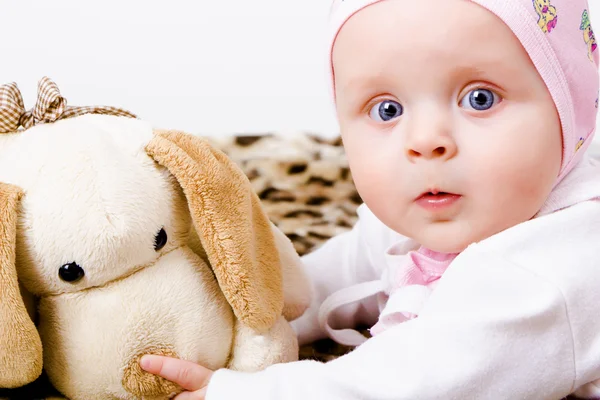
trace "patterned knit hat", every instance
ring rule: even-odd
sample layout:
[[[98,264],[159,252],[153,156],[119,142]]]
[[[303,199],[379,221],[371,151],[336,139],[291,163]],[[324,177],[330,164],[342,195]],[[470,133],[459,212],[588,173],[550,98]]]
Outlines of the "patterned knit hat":
[[[600,52],[590,22],[588,0],[470,0],[489,10],[501,19],[513,32],[529,55],[538,72],[547,86],[556,106],[561,121],[563,136],[563,159],[557,183],[578,163],[588,147],[594,134],[598,109],[599,80],[598,67]],[[328,39],[328,69],[333,89],[333,71],[331,57],[334,42],[341,28],[350,17],[365,7],[383,0],[335,0],[332,7],[330,19],[330,31]]]

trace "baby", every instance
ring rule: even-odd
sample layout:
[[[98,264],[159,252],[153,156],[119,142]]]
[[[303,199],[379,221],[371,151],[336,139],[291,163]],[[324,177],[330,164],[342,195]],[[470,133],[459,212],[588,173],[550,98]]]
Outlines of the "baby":
[[[224,370],[214,372],[184,361],[153,356],[143,357],[142,368],[176,382],[188,390],[178,399],[347,399],[559,399],[575,392],[580,397],[600,396],[600,349],[600,166],[585,155],[595,131],[599,87],[598,54],[586,0],[336,0],[332,10],[329,60],[333,93],[345,148],[357,188],[365,203],[359,209],[359,221],[352,231],[337,237],[303,259],[316,289],[313,305],[294,325],[302,344],[328,336],[344,344],[359,346],[353,352],[328,363],[305,361],[276,365],[254,374]],[[371,327],[369,339],[353,329],[361,324]]]

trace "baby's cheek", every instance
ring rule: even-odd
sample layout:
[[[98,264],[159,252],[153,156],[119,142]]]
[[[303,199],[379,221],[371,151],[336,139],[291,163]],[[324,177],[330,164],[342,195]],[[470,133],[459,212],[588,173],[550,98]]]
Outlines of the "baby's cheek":
[[[533,171],[529,174],[515,172],[511,180],[513,195],[521,201],[530,204],[538,204],[542,202],[546,192],[546,186],[544,183],[544,175],[537,173],[534,173],[538,171]]]
[[[361,168],[363,169],[358,169],[353,173],[353,177],[358,192],[365,203],[373,210],[383,208],[385,203],[385,199],[389,198],[389,193],[387,193],[385,188],[389,187],[389,182],[387,185],[382,178],[382,174],[379,174],[368,168]]]
[[[521,163],[507,164],[487,170],[488,177],[485,181],[485,190],[479,193],[479,197],[484,205],[481,210],[492,219],[491,224],[495,226],[494,230],[499,231],[528,220],[535,215],[544,202],[548,192],[547,178],[536,168],[531,168]]]
[[[405,174],[397,163],[389,162],[384,155],[379,152],[379,156],[369,156],[364,154],[355,158],[349,157],[354,182],[359,193],[362,199],[367,205],[379,218],[387,223],[396,222],[404,212],[406,199],[407,185]]]
[[[360,146],[360,142],[346,146],[346,152],[351,170],[353,179],[358,191],[365,200],[370,197],[378,197],[387,185],[385,181],[391,167],[383,160],[385,158],[377,155],[381,153],[376,149],[369,149],[368,146]]]

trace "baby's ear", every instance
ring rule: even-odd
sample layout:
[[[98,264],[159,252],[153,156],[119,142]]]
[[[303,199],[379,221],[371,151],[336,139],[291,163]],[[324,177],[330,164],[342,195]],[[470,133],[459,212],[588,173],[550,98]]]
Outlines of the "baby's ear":
[[[19,204],[22,196],[21,190],[14,186],[0,182],[0,388],[16,388],[32,382],[40,376],[42,369],[42,344],[36,328],[28,313],[20,292],[15,263],[16,255],[16,234]]]
[[[166,132],[158,132],[146,148],[147,153],[157,162],[167,168],[183,188],[195,228],[207,258],[214,271],[220,287],[238,319],[246,325],[260,332],[268,330],[283,313],[283,289],[281,263],[270,222],[263,210],[260,201],[244,173],[222,152],[214,148],[205,139],[180,132]]]

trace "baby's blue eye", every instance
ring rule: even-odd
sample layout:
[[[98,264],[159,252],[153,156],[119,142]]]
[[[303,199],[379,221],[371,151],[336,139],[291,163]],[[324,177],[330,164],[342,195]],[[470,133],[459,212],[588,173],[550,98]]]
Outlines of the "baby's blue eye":
[[[391,100],[385,100],[376,104],[371,108],[370,113],[370,117],[375,120],[381,122],[386,122],[398,117],[403,114],[403,109],[402,105],[395,101]]]
[[[460,106],[468,109],[472,109],[478,111],[485,111],[490,109],[500,101],[500,98],[497,94],[490,90],[484,89],[476,89],[471,91],[464,96],[460,102]]]

